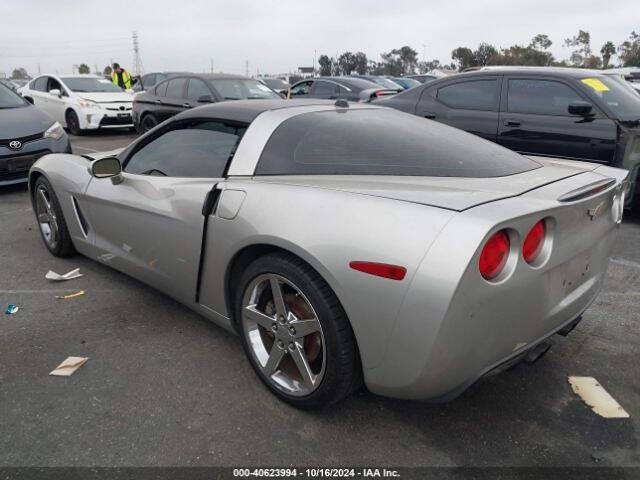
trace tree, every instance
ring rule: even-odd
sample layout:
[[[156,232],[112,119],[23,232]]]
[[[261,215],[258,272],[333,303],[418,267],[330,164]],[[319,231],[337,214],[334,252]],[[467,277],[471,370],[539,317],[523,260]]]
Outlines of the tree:
[[[424,74],[432,70],[448,68],[448,66],[443,66],[438,59],[432,59],[434,60],[419,62],[418,65],[418,73]]]
[[[359,75],[363,75],[367,73],[368,61],[366,54],[360,51],[354,54],[354,65],[355,63],[354,69]]]
[[[474,53],[475,65],[480,66],[484,66],[496,63],[498,55],[496,48],[489,44],[485,43],[481,43],[478,48]]]
[[[418,52],[410,47],[408,46],[403,46],[398,50],[391,51],[397,53],[401,61],[402,67],[402,73],[403,75],[415,73],[418,61]]]
[[[476,66],[474,52],[470,49],[466,47],[458,47],[452,51],[451,56],[457,67],[461,71],[472,66]]]
[[[640,35],[634,31],[632,31],[629,37],[629,39],[618,46],[618,56],[622,61],[624,67],[640,67]]]
[[[14,69],[12,73],[12,78],[15,79],[20,79],[24,80],[29,79],[29,76],[25,68],[21,67]]]
[[[348,51],[341,54],[337,59],[337,63],[339,74],[346,75],[350,75],[354,71],[356,66],[355,57],[352,52]]]
[[[78,73],[81,74],[88,74],[90,73],[90,69],[89,66],[83,63],[79,65],[78,69]]]
[[[579,30],[578,35],[574,36],[575,37],[565,39],[565,46],[570,47],[577,47],[571,54],[570,61],[576,66],[583,66],[587,58],[591,57],[592,53],[590,45],[590,35],[588,31]]]
[[[612,41],[607,41],[602,47],[600,51],[602,58],[602,68],[606,70],[609,66],[610,58],[616,53],[616,47]]]
[[[112,67],[109,65],[107,65],[103,70],[103,75],[106,76],[111,76],[112,72]]]
[[[322,76],[330,76],[332,73],[333,60],[326,55],[322,55],[318,58],[319,68],[319,74]]]
[[[552,43],[547,34],[538,34],[534,36],[528,48],[539,50],[546,50],[551,47]]]

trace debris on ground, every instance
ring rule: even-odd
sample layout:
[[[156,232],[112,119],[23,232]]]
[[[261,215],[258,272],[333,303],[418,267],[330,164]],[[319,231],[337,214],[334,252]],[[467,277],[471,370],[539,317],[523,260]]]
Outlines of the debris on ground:
[[[77,357],[71,356],[66,359],[57,367],[49,375],[56,376],[70,376],[88,360],[88,357]]]
[[[605,418],[629,418],[629,415],[623,408],[600,384],[595,378],[591,377],[570,376],[568,380],[573,390],[587,405],[591,407],[594,412]]]
[[[84,276],[80,272],[79,274],[80,269],[78,268],[62,275],[50,270],[45,276],[46,279],[52,281],[66,281]]]
[[[57,295],[56,298],[59,299],[69,299],[84,295],[87,293],[83,290],[81,290],[69,294],[63,295]]]
[[[19,309],[20,308],[15,305],[11,304],[8,304],[6,309],[5,312],[6,315],[15,314]]]

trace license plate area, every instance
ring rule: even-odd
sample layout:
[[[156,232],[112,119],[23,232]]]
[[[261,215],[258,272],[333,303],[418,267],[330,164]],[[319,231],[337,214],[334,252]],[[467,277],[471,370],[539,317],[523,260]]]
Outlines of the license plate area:
[[[585,282],[592,276],[592,251],[587,251],[558,266],[551,271],[551,277],[550,292],[551,296],[556,298],[561,297],[565,297],[570,294]]]

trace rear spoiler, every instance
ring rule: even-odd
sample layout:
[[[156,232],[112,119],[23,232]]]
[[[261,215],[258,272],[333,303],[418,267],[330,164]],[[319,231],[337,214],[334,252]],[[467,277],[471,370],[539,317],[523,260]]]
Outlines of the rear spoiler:
[[[394,95],[400,92],[400,90],[390,89],[385,89],[381,88],[379,89],[374,88],[362,90],[359,94],[359,102],[367,103],[377,98],[385,97],[387,96]]]

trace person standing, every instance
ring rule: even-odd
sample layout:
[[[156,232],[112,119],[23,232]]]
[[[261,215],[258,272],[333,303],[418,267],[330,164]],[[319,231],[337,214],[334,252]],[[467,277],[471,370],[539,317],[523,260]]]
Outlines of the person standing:
[[[117,86],[125,90],[132,88],[132,79],[130,73],[124,69],[120,67],[119,63],[114,63],[112,67],[112,71],[111,76],[112,82]]]

